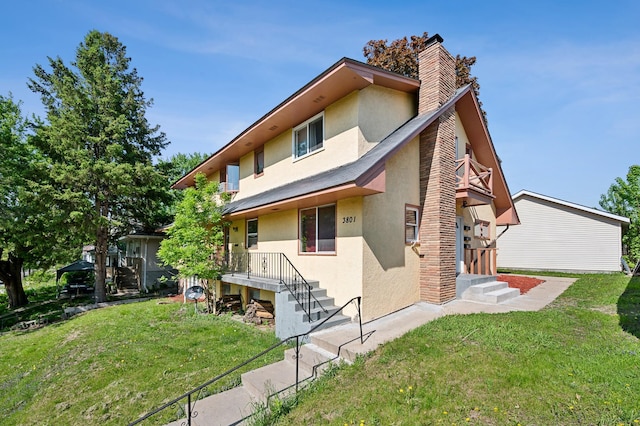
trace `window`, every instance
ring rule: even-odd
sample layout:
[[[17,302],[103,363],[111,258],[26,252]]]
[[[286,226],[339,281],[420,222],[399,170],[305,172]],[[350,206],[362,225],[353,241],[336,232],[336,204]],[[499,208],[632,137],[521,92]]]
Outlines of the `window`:
[[[235,164],[228,164],[226,167],[220,170],[220,190],[223,192],[238,192],[239,188],[239,165]]]
[[[223,283],[222,286],[222,294],[225,295],[230,295],[231,293],[231,285],[227,283]]]
[[[405,242],[410,244],[419,241],[419,211],[417,207],[407,205],[405,208]]]
[[[258,218],[252,219],[246,221],[247,237],[247,248],[257,247],[258,241]]]
[[[317,150],[323,147],[324,134],[323,123],[323,115],[321,114],[294,129],[293,133],[294,157],[297,158],[304,156]]]
[[[248,290],[249,296],[249,300],[256,300],[254,301],[260,300],[261,294],[261,290],[259,289],[253,288],[249,288]]]
[[[262,147],[254,151],[254,174],[257,175],[262,175],[264,171],[264,148]]]
[[[300,251],[304,253],[331,253],[335,252],[336,224],[336,205],[329,205],[320,207],[305,209],[300,211]]]

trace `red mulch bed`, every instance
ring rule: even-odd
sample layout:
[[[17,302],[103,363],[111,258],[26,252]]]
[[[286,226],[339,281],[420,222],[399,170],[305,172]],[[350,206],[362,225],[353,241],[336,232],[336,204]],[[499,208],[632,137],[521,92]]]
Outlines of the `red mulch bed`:
[[[529,290],[546,281],[538,279],[535,278],[517,275],[498,275],[497,280],[500,281],[507,282],[510,288],[516,288],[520,289],[520,293],[523,294],[527,293]]]

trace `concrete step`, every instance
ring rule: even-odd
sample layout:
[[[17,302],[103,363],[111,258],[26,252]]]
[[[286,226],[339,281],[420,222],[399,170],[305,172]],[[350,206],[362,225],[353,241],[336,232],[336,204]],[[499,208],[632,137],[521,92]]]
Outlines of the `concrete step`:
[[[322,296],[314,298],[311,299],[311,303],[312,309],[322,307],[328,307],[334,305],[334,301],[335,302],[333,297],[325,296]],[[296,310],[303,310],[303,306],[297,303],[296,304]],[[291,301],[295,301],[295,299],[293,300],[289,300]]]
[[[314,344],[310,343],[301,346],[298,358],[299,362],[299,367],[311,372],[314,377],[316,377],[324,372],[333,362],[336,362],[340,359],[334,354],[325,350]],[[285,351],[285,359],[295,366],[296,356],[295,348],[292,348]]]
[[[462,299],[467,300],[495,304],[504,302],[520,295],[519,289],[509,288],[506,282],[493,281],[487,283],[479,284],[469,287],[462,295]]]
[[[495,281],[479,284],[474,285],[468,288],[465,294],[484,294],[506,288],[508,288],[508,283],[505,282]]]
[[[327,290],[322,288],[312,288],[311,292],[314,297],[317,299],[322,298],[327,296]],[[288,298],[291,302],[296,300],[293,294],[289,294]],[[311,299],[312,303],[314,301],[313,297]]]
[[[239,424],[248,419],[255,409],[258,404],[242,385],[235,388],[219,393],[197,401],[192,409],[192,414],[191,425],[198,426],[225,426]],[[171,423],[165,426],[175,426],[188,424],[185,418]]]
[[[248,372],[241,375],[242,384],[251,397],[260,403],[266,404],[271,397],[277,394],[280,397],[285,397],[295,391],[295,386],[296,372],[295,365],[288,360],[284,360]],[[299,382],[303,383],[312,377],[311,371],[300,367],[298,374],[299,378]]]
[[[501,303],[505,301],[520,296],[520,290],[515,288],[505,288],[503,289],[497,290],[490,292],[484,294],[483,297],[487,302],[492,303]]]

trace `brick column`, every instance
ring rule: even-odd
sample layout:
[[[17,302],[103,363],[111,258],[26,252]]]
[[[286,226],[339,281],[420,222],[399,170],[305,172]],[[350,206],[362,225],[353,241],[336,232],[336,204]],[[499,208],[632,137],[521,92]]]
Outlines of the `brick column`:
[[[422,208],[420,222],[420,299],[432,303],[443,303],[456,298],[456,273],[455,260],[456,256],[455,203],[455,108],[452,107],[442,115],[420,135],[420,201]],[[427,46],[419,55],[419,77],[421,81],[418,110],[419,114],[437,110],[453,95],[456,89],[455,60],[441,44],[443,40],[438,34],[429,39]]]
[[[455,139],[455,121],[454,110],[452,107],[420,135],[420,201],[422,208],[420,222],[420,300],[432,303],[443,303],[456,298],[456,273],[455,260],[456,256],[455,205],[455,144],[449,142]]]

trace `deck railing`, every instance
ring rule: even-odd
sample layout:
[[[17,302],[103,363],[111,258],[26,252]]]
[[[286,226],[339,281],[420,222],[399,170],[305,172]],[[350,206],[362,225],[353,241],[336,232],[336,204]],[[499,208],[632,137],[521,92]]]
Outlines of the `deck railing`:
[[[312,293],[312,287],[287,257],[284,253],[254,252],[248,251],[246,252],[231,252],[228,256],[228,271],[233,275],[246,275],[247,279],[255,278],[275,280],[284,285],[294,297],[305,313],[311,323],[311,310],[314,306],[320,308],[326,313],[327,311]]]
[[[468,153],[462,158],[456,161],[456,189],[471,189],[486,195],[493,195],[493,174],[492,169],[481,164],[472,159]]]
[[[497,271],[497,248],[476,248],[474,249],[465,249],[465,266],[467,270],[466,272],[470,274],[489,275],[496,275]]]

